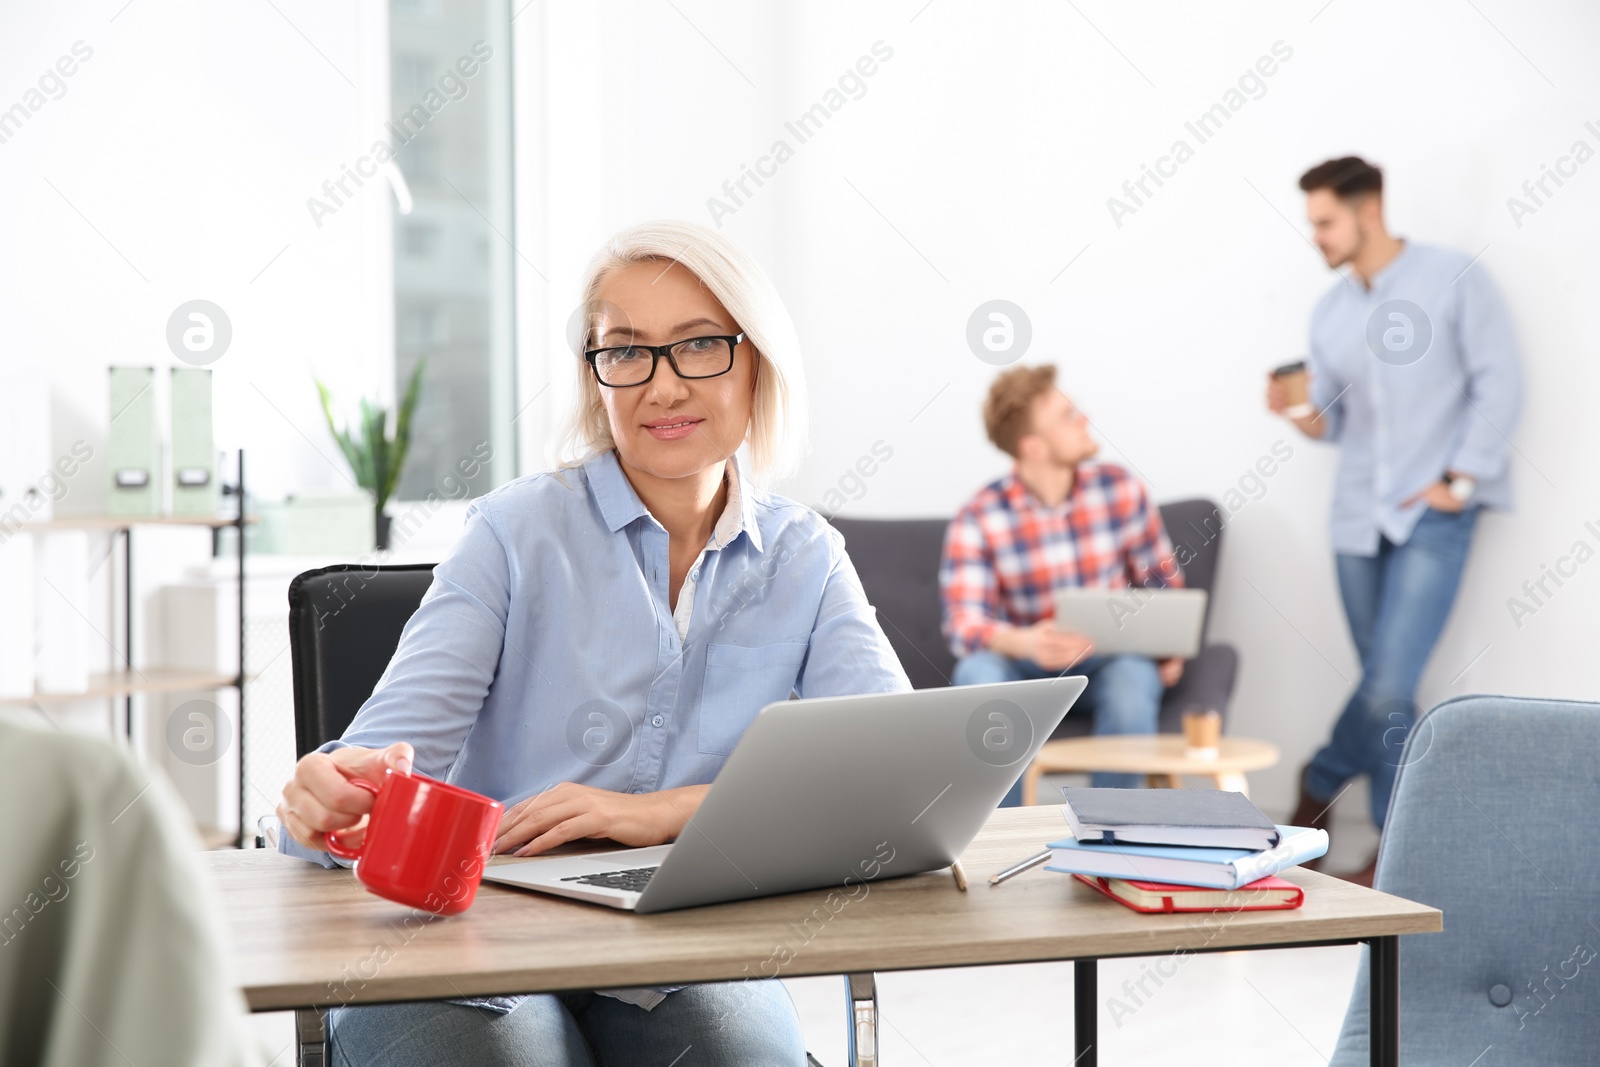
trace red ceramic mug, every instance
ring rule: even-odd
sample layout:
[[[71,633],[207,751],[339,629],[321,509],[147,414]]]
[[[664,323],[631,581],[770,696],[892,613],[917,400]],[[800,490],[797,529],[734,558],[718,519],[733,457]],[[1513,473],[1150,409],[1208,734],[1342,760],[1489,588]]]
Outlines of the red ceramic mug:
[[[355,861],[354,876],[372,892],[389,900],[440,915],[455,915],[471,907],[505,807],[489,797],[418,774],[404,774],[387,769],[381,787],[357,778],[349,783],[376,796],[360,846],[354,849],[339,840],[339,831],[326,833],[327,850],[334,856]]]

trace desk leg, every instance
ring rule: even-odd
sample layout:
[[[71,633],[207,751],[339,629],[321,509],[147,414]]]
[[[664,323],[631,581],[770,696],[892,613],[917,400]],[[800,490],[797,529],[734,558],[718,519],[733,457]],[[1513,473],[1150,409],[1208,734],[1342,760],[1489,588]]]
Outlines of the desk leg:
[[[1369,973],[1370,1063],[1375,1067],[1398,1067],[1400,1060],[1400,999],[1399,938],[1394,936],[1372,938],[1369,942]]]
[[[845,975],[848,1018],[847,1064],[851,1067],[879,1067],[875,975],[871,972]]]
[[[1097,1011],[1098,1003],[1097,980],[1097,959],[1080,960],[1074,960],[1074,1052],[1073,1067],[1097,1067]]]
[[[297,1055],[296,1062],[299,1067],[328,1067],[324,1015],[323,1009],[307,1008],[295,1010],[295,1020]]]

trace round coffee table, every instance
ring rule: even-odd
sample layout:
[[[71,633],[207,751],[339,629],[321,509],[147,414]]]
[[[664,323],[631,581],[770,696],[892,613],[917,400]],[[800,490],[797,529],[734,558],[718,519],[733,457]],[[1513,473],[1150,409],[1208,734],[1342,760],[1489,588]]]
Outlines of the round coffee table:
[[[1145,774],[1148,785],[1178,788],[1184,775],[1212,778],[1218,788],[1249,794],[1244,772],[1273,766],[1280,760],[1278,748],[1269,742],[1241,737],[1222,736],[1214,758],[1203,758],[1189,754],[1182,734],[1159,734],[1151,735],[1116,735],[1062,739],[1045,743],[1023,777],[1022,802],[1027,805],[1036,804],[1039,780],[1046,773],[1079,772],[1111,772]]]

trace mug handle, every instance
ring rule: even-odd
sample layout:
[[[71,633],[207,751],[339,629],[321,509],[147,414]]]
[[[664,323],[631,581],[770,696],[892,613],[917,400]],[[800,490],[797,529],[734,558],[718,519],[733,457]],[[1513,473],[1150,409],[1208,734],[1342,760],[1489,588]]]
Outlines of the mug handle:
[[[337,836],[340,831],[331,831],[324,835],[328,853],[341,859],[354,860],[360,859],[360,848],[352,849],[339,841]],[[347,783],[367,791],[375,797],[379,794],[379,787],[363,779],[347,779]]]

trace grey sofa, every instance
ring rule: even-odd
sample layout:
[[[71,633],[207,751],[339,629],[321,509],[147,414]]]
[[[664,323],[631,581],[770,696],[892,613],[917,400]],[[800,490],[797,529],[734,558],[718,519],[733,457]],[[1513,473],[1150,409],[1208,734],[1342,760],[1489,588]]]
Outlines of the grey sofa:
[[[843,534],[849,554],[881,623],[915,689],[948,686],[956,660],[942,635],[938,573],[948,519],[875,520],[834,517],[830,522]],[[1198,655],[1187,663],[1181,682],[1165,694],[1158,724],[1162,732],[1179,732],[1182,712],[1191,706],[1213,707],[1225,715],[1235,682],[1239,657],[1231,645],[1204,643]],[[1179,558],[1191,558],[1183,573],[1188,586],[1213,591],[1219,547],[1225,521],[1215,504],[1205,500],[1186,500],[1160,506],[1163,522],[1174,545],[1188,546]],[[1092,724],[1086,717],[1069,714],[1053,737],[1087,736]]]

